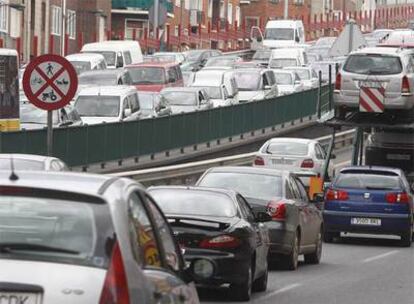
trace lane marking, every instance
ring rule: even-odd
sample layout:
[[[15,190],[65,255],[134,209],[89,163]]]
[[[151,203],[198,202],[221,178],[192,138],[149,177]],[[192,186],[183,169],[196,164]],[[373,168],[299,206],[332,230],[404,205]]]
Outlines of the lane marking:
[[[363,263],[367,263],[380,259],[384,258],[397,253],[400,251],[398,250],[392,250],[394,251],[387,252],[383,254],[377,255],[363,260]]]
[[[297,283],[293,283],[295,284],[288,285],[282,288],[271,292],[261,297],[260,297],[256,299],[260,301],[268,299],[274,296],[279,294],[296,288],[302,286],[302,284]]]

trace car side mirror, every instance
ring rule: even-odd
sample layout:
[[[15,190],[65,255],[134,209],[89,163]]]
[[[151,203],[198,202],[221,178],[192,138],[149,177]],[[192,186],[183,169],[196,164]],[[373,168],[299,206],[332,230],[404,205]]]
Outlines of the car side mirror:
[[[255,221],[259,223],[269,222],[272,221],[272,216],[265,212],[257,212],[255,215]]]
[[[331,154],[331,158],[330,156],[331,159],[336,159],[336,155],[335,154]]]
[[[65,127],[73,125],[74,122],[72,121],[66,121],[62,122],[59,126],[60,127]]]
[[[124,110],[124,116],[127,117],[131,116],[132,114],[132,110],[129,108],[128,108]]]
[[[124,65],[123,59],[121,54],[118,54],[117,58],[116,67],[117,68],[123,67]]]
[[[169,83],[174,83],[175,82],[175,78],[174,77],[170,77],[169,79]]]
[[[264,86],[264,90],[271,90],[272,88],[273,87],[269,85],[265,85],[267,86]]]
[[[297,80],[295,81],[295,85],[300,85],[301,83],[301,81]]]
[[[316,193],[311,201],[314,203],[320,203],[324,202],[324,194],[322,193]]]
[[[297,36],[296,35],[295,40],[298,44],[300,42],[300,38]]]
[[[259,35],[256,39],[257,42],[262,42],[262,37],[260,36]]]

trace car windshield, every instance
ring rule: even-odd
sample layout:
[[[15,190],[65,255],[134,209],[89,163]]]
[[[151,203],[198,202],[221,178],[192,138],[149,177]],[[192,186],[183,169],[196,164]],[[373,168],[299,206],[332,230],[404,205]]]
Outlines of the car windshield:
[[[100,117],[118,117],[120,112],[120,96],[114,96],[92,95],[90,96],[79,96],[75,103],[75,107],[81,117],[84,116],[93,117],[91,116]]]
[[[293,66],[298,66],[296,59],[288,58],[279,58],[275,59],[272,59],[269,64],[269,67],[272,68],[281,68]]]
[[[47,125],[47,111],[45,111],[36,107],[29,103],[25,103],[20,105],[20,123],[24,124],[25,123],[43,124]],[[58,116],[56,111],[54,111],[53,120],[53,124],[58,124],[59,122]]]
[[[225,217],[234,217],[238,213],[234,203],[230,197],[221,193],[210,191],[194,191],[185,189],[181,190],[176,189],[172,190],[160,189],[151,191],[151,194],[159,205],[163,212],[167,214],[176,214],[192,216],[202,216]]]
[[[13,166],[15,170],[24,170],[37,171],[41,171],[45,169],[45,165],[42,161],[26,159],[19,159],[15,157],[13,157]],[[8,158],[0,158],[0,170],[10,170],[11,166],[11,160]]]
[[[254,60],[269,60],[271,55],[271,50],[259,50],[257,51],[256,51],[252,58]]]
[[[277,85],[292,85],[293,83],[293,78],[291,74],[287,73],[274,73]]]
[[[279,176],[251,173],[221,172],[210,172],[205,175],[198,185],[200,186],[232,189],[240,193],[247,198],[253,198],[267,200],[267,202],[273,198],[282,196],[282,178]]]
[[[116,53],[112,51],[105,51],[93,50],[95,51],[87,52],[88,53],[95,53],[103,55],[105,59],[107,66],[115,66]]]
[[[311,72],[309,70],[305,69],[292,69],[290,70],[294,72],[299,76],[300,80],[309,80],[311,77]]]
[[[308,62],[312,64],[313,63],[319,61],[320,57],[318,54],[314,54],[311,53],[307,54],[308,60]]]
[[[235,59],[233,58],[227,58],[223,56],[221,56],[219,57],[211,58],[206,62],[205,67],[218,66],[223,66],[227,67],[232,66],[234,65]]]
[[[78,75],[82,73],[83,72],[91,70],[91,63],[86,61],[70,61],[73,66],[75,69]]]
[[[0,196],[0,259],[10,259],[59,263],[100,268],[107,268],[114,234],[111,223],[109,208],[103,204],[91,203],[52,198],[48,196],[42,197],[24,188],[16,192],[22,191],[24,195],[18,193],[14,196],[9,194],[13,190],[7,189],[7,195]]]
[[[389,175],[373,174],[357,172],[341,173],[340,174],[334,183],[334,187],[343,188],[350,188],[374,190],[396,190],[401,189],[401,183],[399,177],[395,175]]]
[[[174,55],[160,54],[156,54],[153,56],[159,59],[159,62],[175,62],[176,58]]]
[[[189,51],[186,55],[187,61],[198,61],[200,57],[203,53],[203,51]]]
[[[161,95],[162,97],[168,104],[178,106],[197,106],[197,96],[195,92],[175,91],[172,91],[168,92],[162,92]]]
[[[202,89],[206,91],[208,96],[212,99],[222,99],[224,98],[221,91],[220,87],[210,86],[205,86],[201,87],[196,87],[194,88]]]
[[[117,78],[115,74],[101,73],[95,73],[90,75],[87,73],[88,74],[83,74],[79,75],[78,80],[79,85],[92,85],[90,86],[97,85],[117,85],[118,83]]]
[[[385,75],[398,74],[402,72],[402,65],[399,57],[377,54],[357,54],[355,55],[351,55],[346,62],[343,69],[348,72],[359,74],[378,75]]]
[[[150,110],[154,109],[154,107],[156,96],[155,94],[149,94],[139,93],[139,104],[141,109],[144,110]]]
[[[234,74],[238,88],[241,91],[252,91],[259,90],[260,88],[261,81],[261,77],[260,73],[242,72],[237,72],[237,70]]]
[[[166,82],[165,73],[163,68],[151,67],[130,67],[128,69],[130,73],[132,79],[132,83],[135,85],[154,84],[165,84]]]
[[[289,28],[267,28],[265,31],[264,39],[269,40],[293,40],[294,38],[294,30]]]
[[[309,149],[308,144],[293,142],[272,142],[267,146],[266,151],[267,153],[274,154],[290,156],[303,156],[308,155],[308,151]]]

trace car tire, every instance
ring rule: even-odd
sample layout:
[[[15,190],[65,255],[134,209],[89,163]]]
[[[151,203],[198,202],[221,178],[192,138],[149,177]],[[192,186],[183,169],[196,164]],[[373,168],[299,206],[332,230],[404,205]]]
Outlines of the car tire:
[[[305,263],[308,264],[319,264],[321,259],[322,251],[322,229],[320,229],[318,233],[316,242],[315,244],[316,248],[314,252],[309,254],[305,254],[304,257]]]
[[[268,267],[266,267],[265,272],[263,275],[254,281],[253,286],[252,288],[254,292],[263,292],[267,290],[268,274]]]
[[[410,229],[408,231],[401,235],[401,246],[406,247],[411,247],[413,236],[412,228],[410,226]]]
[[[281,258],[282,267],[288,270],[296,270],[298,267],[298,260],[300,248],[300,239],[298,231],[296,231],[294,239],[292,243],[292,250],[290,254],[286,255]]]
[[[324,231],[323,236],[323,241],[326,243],[333,243],[333,242],[335,238],[339,238],[340,237],[340,233],[338,232],[332,232]]]
[[[248,270],[246,274],[246,277],[244,282],[240,284],[231,284],[230,287],[230,293],[232,294],[232,298],[237,301],[249,301],[251,297],[252,289],[252,281],[253,277],[252,268],[251,262],[248,266]]]

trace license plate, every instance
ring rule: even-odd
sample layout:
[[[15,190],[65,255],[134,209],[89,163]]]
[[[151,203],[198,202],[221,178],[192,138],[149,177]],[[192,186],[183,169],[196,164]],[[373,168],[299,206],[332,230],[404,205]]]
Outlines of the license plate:
[[[381,226],[381,219],[369,218],[351,218],[351,224],[356,225],[360,225],[377,226]]]
[[[410,155],[398,154],[387,154],[386,157],[389,160],[410,160],[411,158],[411,156]]]
[[[374,81],[360,81],[359,84],[360,87],[376,88],[380,88],[383,87],[383,83],[382,82]]]
[[[4,303],[23,304],[41,304],[41,295],[34,293],[17,293],[1,292],[0,290],[0,303]]]

